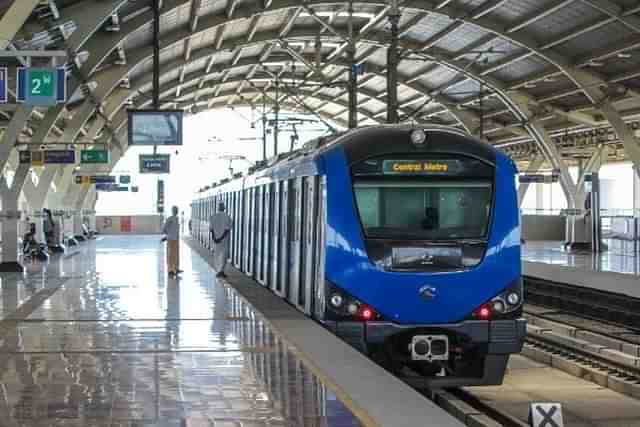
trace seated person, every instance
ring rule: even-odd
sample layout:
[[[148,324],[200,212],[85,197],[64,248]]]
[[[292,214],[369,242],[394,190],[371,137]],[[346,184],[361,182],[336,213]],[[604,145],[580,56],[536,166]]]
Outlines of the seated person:
[[[30,253],[30,252],[39,248],[39,245],[36,240],[35,237],[36,232],[35,223],[29,223],[29,229],[23,238],[23,252],[25,255]]]
[[[88,239],[93,239],[95,238],[94,234],[95,234],[93,231],[89,230],[88,226],[86,223],[82,223],[82,231],[84,236]]]

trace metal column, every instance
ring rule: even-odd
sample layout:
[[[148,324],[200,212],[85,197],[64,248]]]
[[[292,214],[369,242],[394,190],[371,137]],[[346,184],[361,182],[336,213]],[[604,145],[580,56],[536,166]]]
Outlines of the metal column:
[[[397,90],[398,76],[398,63],[399,61],[398,48],[399,26],[400,14],[397,0],[391,0],[391,6],[388,17],[391,34],[389,46],[387,52],[387,122],[391,124],[398,123],[399,119],[398,114],[398,94]]]
[[[596,253],[601,252],[602,248],[601,241],[601,228],[600,205],[600,192],[599,177],[597,172],[593,172],[591,175],[591,190],[590,194],[591,214],[591,247],[593,252]]]
[[[153,12],[154,16],[153,25],[153,94],[153,109],[160,109],[159,95],[160,85],[159,79],[160,77],[160,46],[159,35],[160,13],[160,0],[153,0]]]
[[[353,16],[354,11],[353,6],[353,1],[349,1],[349,15],[348,26],[349,36],[347,52],[348,56],[349,70],[348,101],[348,124],[349,128],[356,128],[358,124],[357,110],[358,106],[357,93],[357,68],[355,59],[356,53],[356,46],[354,37]]]

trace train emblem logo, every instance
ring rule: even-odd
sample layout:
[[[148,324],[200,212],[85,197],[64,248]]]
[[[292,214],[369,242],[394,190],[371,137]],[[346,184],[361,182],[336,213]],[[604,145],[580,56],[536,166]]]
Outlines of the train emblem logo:
[[[424,285],[426,286],[423,286],[419,289],[419,293],[422,298],[428,300],[432,300],[436,295],[436,288],[433,288],[435,287],[428,285]]]

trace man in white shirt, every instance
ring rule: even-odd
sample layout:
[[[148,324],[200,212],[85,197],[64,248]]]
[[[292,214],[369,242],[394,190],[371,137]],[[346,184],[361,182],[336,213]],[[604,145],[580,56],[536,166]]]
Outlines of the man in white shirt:
[[[214,257],[213,261],[214,265],[214,269],[217,273],[217,277],[226,277],[224,271],[229,255],[229,248],[230,232],[233,226],[233,221],[225,211],[225,207],[224,203],[219,203],[217,212],[211,216],[209,224],[210,224],[210,231],[212,239],[214,242]]]
[[[163,233],[166,237],[162,240],[167,240],[167,258],[168,272],[170,276],[176,276],[183,271],[179,269],[179,250],[180,228],[178,213],[178,206],[172,206],[172,215],[165,222],[163,229]]]

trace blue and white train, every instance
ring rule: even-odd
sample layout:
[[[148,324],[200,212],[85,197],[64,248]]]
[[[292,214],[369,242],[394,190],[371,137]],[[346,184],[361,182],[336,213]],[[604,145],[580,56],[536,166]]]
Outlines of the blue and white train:
[[[224,202],[235,224],[231,237],[231,260],[234,266],[328,328],[332,332],[415,386],[434,387],[501,384],[509,356],[522,350],[526,329],[522,313],[523,291],[521,278],[519,217],[515,181],[516,167],[510,158],[492,147],[453,128],[437,126],[415,127],[399,125],[361,128],[307,143],[302,149],[282,155],[244,177],[237,176],[202,191],[192,205],[194,235],[209,248],[208,219],[220,201]]]

